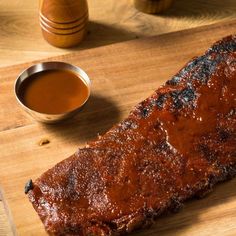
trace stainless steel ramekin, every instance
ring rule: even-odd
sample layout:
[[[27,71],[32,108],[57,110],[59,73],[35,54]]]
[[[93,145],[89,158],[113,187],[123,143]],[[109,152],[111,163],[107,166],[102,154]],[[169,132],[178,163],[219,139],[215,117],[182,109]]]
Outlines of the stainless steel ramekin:
[[[79,112],[84,104],[86,103],[90,95],[91,89],[91,82],[87,74],[80,68],[76,66],[67,63],[54,61],[52,62],[45,62],[34,65],[23,71],[18,77],[15,82],[15,84],[14,89],[16,98],[19,103],[24,110],[28,113],[36,120],[40,122],[47,123],[56,123],[71,117]],[[78,79],[82,79],[86,85],[88,89],[88,96],[85,100],[80,106],[73,110],[65,113],[55,114],[49,114],[41,113],[31,109],[24,104],[19,95],[20,95],[20,91],[22,82],[28,79],[32,75],[39,72],[46,71],[48,70],[63,70],[70,71],[78,75]]]

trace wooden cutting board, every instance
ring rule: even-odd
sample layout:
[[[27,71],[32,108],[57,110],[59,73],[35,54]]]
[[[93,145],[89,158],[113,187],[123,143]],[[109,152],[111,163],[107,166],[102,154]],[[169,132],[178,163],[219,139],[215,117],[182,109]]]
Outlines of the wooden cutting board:
[[[79,146],[83,146],[87,141],[96,137],[98,133],[102,134],[113,125],[123,119],[134,105],[151,94],[158,86],[162,84],[173,75],[188,61],[193,57],[201,54],[214,42],[229,34],[236,33],[236,20],[219,24],[148,38],[82,51],[63,56],[47,59],[65,61],[80,66],[88,73],[92,81],[92,96],[82,112],[73,119],[59,125],[43,125],[36,122],[21,110],[15,99],[13,91],[14,80],[21,71],[33,64],[33,62],[0,69],[0,184],[4,191],[4,197],[10,209],[18,235],[46,235],[43,226],[24,193],[24,184],[29,178],[35,179],[46,170],[73,153]],[[228,235],[236,235],[236,179],[226,183],[218,185],[213,193],[204,199],[189,201],[180,213],[161,217],[150,230],[139,232],[134,235],[179,235],[184,236],[213,235],[217,236]],[[41,140],[48,139],[49,144],[41,145]]]

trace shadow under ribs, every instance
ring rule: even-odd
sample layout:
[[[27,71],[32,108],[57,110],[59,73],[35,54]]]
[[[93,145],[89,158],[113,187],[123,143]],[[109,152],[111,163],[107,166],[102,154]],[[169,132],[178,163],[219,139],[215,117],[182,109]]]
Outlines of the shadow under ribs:
[[[163,212],[171,210],[176,211],[186,199],[196,196],[202,196],[211,190],[216,183],[233,177],[236,173],[236,36],[229,36],[216,43],[202,56],[193,59],[170,80],[158,89],[148,98],[137,105],[130,113],[128,117],[95,141],[90,142],[85,148],[81,148],[73,155],[46,172],[39,178],[33,182],[27,192],[30,200],[49,233],[60,235],[121,235],[149,225]]]

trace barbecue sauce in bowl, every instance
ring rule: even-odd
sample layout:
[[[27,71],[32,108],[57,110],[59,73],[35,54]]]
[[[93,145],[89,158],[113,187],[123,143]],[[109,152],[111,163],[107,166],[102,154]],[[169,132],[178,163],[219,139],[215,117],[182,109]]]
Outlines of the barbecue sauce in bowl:
[[[87,100],[89,95],[89,91],[88,87],[84,81],[75,73],[71,71],[67,70],[51,69],[53,70],[48,70],[39,72],[31,75],[21,84],[20,89],[20,99],[25,106],[37,112],[47,114],[60,114],[69,112],[74,110],[82,106]]]

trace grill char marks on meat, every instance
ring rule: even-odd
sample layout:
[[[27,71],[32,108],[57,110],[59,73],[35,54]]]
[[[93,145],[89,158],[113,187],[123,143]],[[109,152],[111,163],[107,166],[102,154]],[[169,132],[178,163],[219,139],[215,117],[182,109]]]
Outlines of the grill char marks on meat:
[[[29,198],[49,233],[57,235],[118,235],[125,234],[137,229],[149,226],[162,212],[178,210],[184,201],[195,196],[204,196],[218,182],[234,177],[236,173],[236,36],[229,36],[213,45],[203,56],[194,59],[190,62],[176,75],[164,85],[156,90],[154,94],[136,106],[125,120],[118,124],[97,140],[89,143],[87,147],[79,149],[75,154],[46,172],[33,183],[33,188],[28,191]]]

